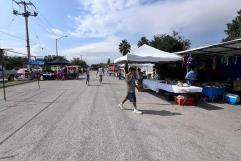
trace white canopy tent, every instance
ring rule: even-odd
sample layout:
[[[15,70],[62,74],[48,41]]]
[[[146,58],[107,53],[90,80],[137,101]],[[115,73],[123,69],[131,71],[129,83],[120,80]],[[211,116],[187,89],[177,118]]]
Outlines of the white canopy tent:
[[[144,44],[145,45],[143,45],[130,53],[129,53],[126,55],[121,57],[114,60],[114,63],[123,63],[127,62],[132,63],[149,63],[164,62],[181,61],[182,59],[182,57],[175,54],[162,51],[152,47]]]

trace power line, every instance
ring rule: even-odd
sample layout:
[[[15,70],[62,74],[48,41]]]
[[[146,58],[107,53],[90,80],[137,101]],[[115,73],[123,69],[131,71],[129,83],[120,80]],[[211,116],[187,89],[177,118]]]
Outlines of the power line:
[[[13,17],[6,27],[3,29],[9,29],[10,25],[11,26],[15,19],[15,17]]]
[[[40,22],[38,19],[34,19],[37,25],[41,27],[43,29],[48,33],[52,35],[53,33],[55,36],[59,36],[60,35],[56,35],[56,34],[49,31],[47,27],[46,29],[46,26],[45,26],[41,23]]]
[[[20,37],[6,32],[0,30],[1,33],[9,36],[20,40],[26,41],[26,39]]]
[[[27,40],[23,38],[13,34],[0,30],[0,33],[4,34],[8,36],[19,40],[25,41]],[[30,41],[31,44],[38,44],[34,41]]]
[[[13,51],[9,50],[11,51],[7,51],[10,52],[15,53],[20,55],[27,56],[29,54],[19,52]]]

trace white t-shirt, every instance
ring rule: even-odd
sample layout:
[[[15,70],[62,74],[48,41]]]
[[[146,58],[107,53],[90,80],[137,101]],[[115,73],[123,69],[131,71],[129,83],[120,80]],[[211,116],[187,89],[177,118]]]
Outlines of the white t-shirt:
[[[101,75],[102,77],[103,73],[103,69],[101,68],[99,68],[97,72],[99,76]]]

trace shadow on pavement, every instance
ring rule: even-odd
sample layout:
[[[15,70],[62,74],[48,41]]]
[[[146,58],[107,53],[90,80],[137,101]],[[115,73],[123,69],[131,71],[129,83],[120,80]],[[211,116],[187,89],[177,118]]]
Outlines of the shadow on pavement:
[[[91,85],[91,84],[88,86],[102,86],[100,85]]]
[[[201,102],[196,105],[196,106],[203,109],[210,111],[215,110],[223,110],[224,108],[219,107],[205,102]]]
[[[143,105],[168,105],[169,106],[174,104],[170,102],[171,103],[143,103],[145,102],[141,103],[143,102],[139,102],[136,104]]]
[[[114,83],[104,82],[101,84],[107,84],[116,85],[120,85],[120,83]]]
[[[183,115],[180,113],[167,111],[165,110],[160,111],[150,110],[141,110],[143,113],[144,114],[156,115],[163,116],[170,116],[179,115]]]

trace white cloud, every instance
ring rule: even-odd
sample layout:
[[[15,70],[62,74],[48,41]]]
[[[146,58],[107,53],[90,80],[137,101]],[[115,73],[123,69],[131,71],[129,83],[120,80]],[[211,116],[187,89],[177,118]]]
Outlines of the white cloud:
[[[181,31],[191,39],[195,39],[195,36],[206,34],[207,36],[211,33],[223,32],[226,27],[226,23],[230,22],[232,18],[234,18],[240,8],[241,4],[240,0],[222,0],[201,0],[162,1],[154,3],[151,3],[144,5],[142,0],[137,0],[130,1],[124,0],[79,0],[82,9],[86,11],[86,14],[70,18],[75,22],[75,27],[73,31],[69,31],[69,35],[80,37],[107,37],[115,35],[115,36],[121,33],[124,35],[129,36],[137,34],[142,34],[148,36],[152,36],[158,33],[169,33],[173,30]]]
[[[178,31],[193,42],[195,47],[198,38],[202,37],[207,40],[212,39],[212,36],[222,33],[224,36],[224,31],[226,27],[226,23],[230,22],[237,14],[237,12],[240,8],[241,4],[240,0],[219,0],[184,0],[162,1],[145,4],[143,0],[107,0],[79,0],[81,6],[80,7],[84,14],[74,17],[69,17],[74,23],[74,30],[68,32],[69,35],[82,38],[100,38],[119,37],[113,42],[108,40],[101,42],[78,47],[66,50],[65,52],[68,57],[79,57],[81,54],[89,63],[104,62],[109,58],[113,59],[119,56],[118,53],[118,44],[122,38],[132,38],[137,36],[135,35],[144,35],[150,38],[156,34],[170,33],[174,30]],[[136,42],[131,42],[134,48]]]
[[[51,30],[54,34],[59,35],[63,35],[63,31],[61,31],[61,30],[56,28],[52,28]]]
[[[49,34],[48,37],[52,39],[55,39],[61,36],[67,35],[61,30],[56,28],[53,28],[48,30]]]
[[[68,49],[67,49],[62,52],[64,56],[65,56],[69,59],[71,59],[74,57],[79,57],[80,59],[81,55],[83,59],[89,64],[97,63],[101,62],[106,63],[109,57],[110,58],[112,62],[115,58],[122,56],[119,53],[118,49],[118,45],[119,41],[115,39],[111,39],[113,40],[108,40],[101,42],[94,43],[87,45],[80,46]]]

